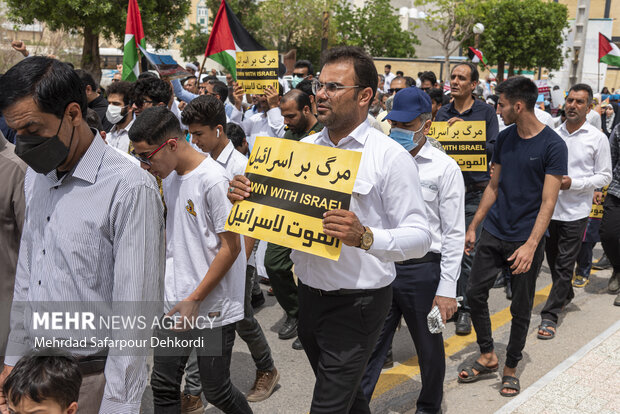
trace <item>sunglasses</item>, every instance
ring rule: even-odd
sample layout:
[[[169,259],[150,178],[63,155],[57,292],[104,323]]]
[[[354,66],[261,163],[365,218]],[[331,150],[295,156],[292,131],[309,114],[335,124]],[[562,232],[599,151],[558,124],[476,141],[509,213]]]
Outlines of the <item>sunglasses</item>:
[[[169,138],[157,148],[146,156],[144,156],[135,152],[135,150],[131,150],[131,155],[135,158],[140,162],[150,166],[152,165],[150,159],[167,144],[170,140],[176,141],[179,139],[175,137],[171,138]]]
[[[405,88],[392,88],[388,89],[388,91],[391,95],[392,94],[396,93],[403,89]]]

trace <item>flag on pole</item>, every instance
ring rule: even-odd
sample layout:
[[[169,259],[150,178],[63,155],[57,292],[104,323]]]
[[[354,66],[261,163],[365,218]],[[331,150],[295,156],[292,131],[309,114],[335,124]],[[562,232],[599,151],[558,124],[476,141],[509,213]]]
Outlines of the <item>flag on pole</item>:
[[[266,50],[263,46],[259,44],[243,26],[226,2],[222,0],[220,7],[216,16],[206,49],[205,56],[216,61],[226,68],[236,81],[236,52],[243,51]]]
[[[612,66],[616,66],[620,67],[620,49],[605,36],[601,33],[599,33],[599,62],[605,63]]]
[[[136,81],[139,74],[140,74],[139,63],[140,60],[138,50],[138,46],[142,46],[142,48],[146,48],[146,43],[139,9],[137,0],[129,0],[124,43],[123,65],[122,76],[122,80],[131,81]]]
[[[472,47],[469,47],[468,56],[472,63],[484,62],[484,65],[487,65],[487,61],[485,57],[483,55],[481,51]]]

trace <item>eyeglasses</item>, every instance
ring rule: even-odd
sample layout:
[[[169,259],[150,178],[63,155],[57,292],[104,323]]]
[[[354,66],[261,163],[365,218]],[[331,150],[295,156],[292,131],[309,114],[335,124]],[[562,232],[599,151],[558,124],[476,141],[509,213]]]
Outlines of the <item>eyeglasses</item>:
[[[171,140],[176,141],[179,139],[175,137],[171,138],[169,138],[162,144],[148,155],[144,156],[135,152],[135,150],[131,150],[131,155],[135,158],[140,162],[150,166],[152,165],[150,159],[160,150]]]
[[[333,82],[322,83],[315,79],[312,82],[312,88],[313,94],[317,95],[319,91],[325,88],[326,94],[330,97],[334,95],[338,90],[342,89],[357,88],[362,87],[358,85],[347,86],[343,85]]]
[[[389,90],[388,88],[388,92],[391,94],[394,94],[398,92],[403,89],[405,88],[390,88]]]
[[[293,77],[304,78],[307,76],[302,73],[293,73],[292,75]]]
[[[113,77],[112,82],[118,82],[121,80],[119,79],[114,78]]]

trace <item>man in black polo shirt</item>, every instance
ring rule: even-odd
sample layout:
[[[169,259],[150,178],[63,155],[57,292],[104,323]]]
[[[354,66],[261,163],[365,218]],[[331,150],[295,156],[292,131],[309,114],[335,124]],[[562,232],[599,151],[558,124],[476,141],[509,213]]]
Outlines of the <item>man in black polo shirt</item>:
[[[450,125],[458,121],[486,121],[486,143],[487,159],[491,160],[496,139],[499,131],[498,120],[493,107],[480,100],[474,99],[473,92],[479,83],[479,73],[475,64],[468,62],[462,62],[453,67],[450,81],[452,102],[441,107],[436,116],[435,121],[448,121]],[[465,211],[466,229],[470,225],[480,202],[483,193],[490,179],[488,168],[486,172],[462,172],[466,188],[465,205]],[[471,331],[471,323],[470,310],[466,297],[466,287],[473,261],[473,255],[464,255],[461,266],[461,272],[458,282],[457,295],[464,298],[456,323],[456,333],[460,335],[468,335]],[[480,229],[477,230],[476,238],[480,237]]]

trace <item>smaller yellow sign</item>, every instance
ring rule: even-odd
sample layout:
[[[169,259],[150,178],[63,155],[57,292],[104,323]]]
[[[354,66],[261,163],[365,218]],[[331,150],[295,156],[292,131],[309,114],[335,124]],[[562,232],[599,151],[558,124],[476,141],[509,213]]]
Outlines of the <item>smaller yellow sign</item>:
[[[277,89],[279,87],[278,80],[278,72],[279,62],[277,49],[269,51],[258,51],[236,52],[236,74],[238,83],[244,87],[245,92],[249,94],[264,94],[264,89],[271,86]]]
[[[602,219],[603,215],[603,202],[607,194],[607,190],[607,186],[603,188],[603,194],[601,202],[601,204],[599,205],[593,203],[592,205],[591,212],[589,216],[591,218],[598,219]]]
[[[486,121],[457,121],[450,126],[445,122],[433,122],[429,132],[429,136],[439,141],[442,145],[447,154],[451,156],[459,165],[462,171],[487,171],[488,167],[488,162],[486,152]]]

